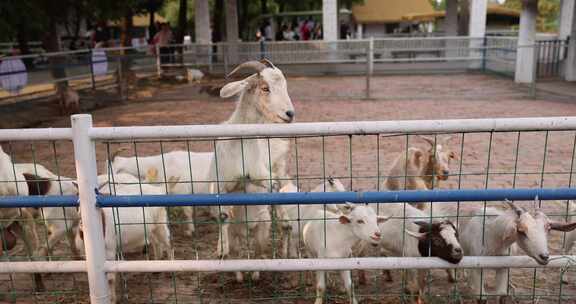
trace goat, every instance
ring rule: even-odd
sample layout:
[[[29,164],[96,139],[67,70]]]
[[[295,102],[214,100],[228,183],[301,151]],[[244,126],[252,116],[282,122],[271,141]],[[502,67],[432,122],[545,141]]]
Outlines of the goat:
[[[286,80],[281,70],[277,68],[270,62],[266,60],[245,62],[236,67],[229,76],[244,68],[249,68],[256,71],[256,73],[244,79],[226,84],[220,91],[220,96],[224,98],[239,95],[235,110],[227,121],[222,124],[254,124],[277,123],[289,123],[293,121],[295,114],[293,106],[287,90]],[[213,167],[217,167],[217,172],[209,175],[209,180],[213,181],[210,193],[217,193],[226,192],[226,189],[233,189],[238,180],[248,177],[255,181],[269,179],[281,180],[286,177],[286,158],[289,148],[289,141],[282,139],[246,139],[234,140],[226,139],[215,144],[215,155]],[[229,217],[230,207],[225,207],[219,210],[221,220]],[[228,244],[220,245],[223,240],[219,240],[219,248],[229,248]],[[218,255],[223,256],[229,252],[219,252]]]
[[[458,232],[450,220],[429,220],[433,217],[428,210],[424,211],[407,204],[399,203],[389,203],[378,209],[378,214],[392,218],[379,226],[382,232],[381,246],[388,256],[434,257],[438,257],[448,262],[455,264],[459,263],[463,256],[463,251],[459,239]],[[408,288],[409,294],[416,295],[418,302],[421,302],[424,291],[427,270],[410,270]],[[360,271],[360,284],[365,284],[366,280],[364,271]],[[384,271],[385,275],[390,276],[389,271]],[[376,204],[371,204],[371,208],[376,208]],[[362,246],[360,252],[366,247]]]
[[[50,207],[40,209],[41,216],[47,229],[48,238],[45,246],[39,246],[38,251],[38,256],[46,256],[49,250],[65,237],[68,238],[73,255],[77,257],[80,256],[78,250],[75,246],[74,239],[74,227],[78,224],[79,216],[76,207]],[[78,190],[73,178],[56,175],[40,164],[28,163],[19,163],[14,165],[18,171],[32,177],[27,179],[33,184],[29,189],[29,195],[78,195]],[[46,181],[45,186],[41,186],[42,181]]]
[[[215,165],[212,161],[215,153],[209,152],[201,152],[173,151],[158,155],[142,157],[122,157],[116,155],[121,151],[117,151],[112,157],[112,161],[110,165],[109,171],[116,173],[126,173],[137,177],[141,180],[147,179],[151,182],[166,182],[166,179],[179,179],[178,183],[172,186],[171,194],[209,193],[209,176],[215,175]],[[186,233],[191,236],[195,229],[194,222],[194,208],[190,206],[186,206],[182,208],[186,217],[189,221]]]
[[[330,212],[317,211],[313,216],[316,218],[326,218],[326,221],[310,221],[305,224],[303,231],[303,239],[306,250],[311,257],[320,258],[343,258],[350,257],[354,248],[361,241],[368,242],[373,245],[378,245],[381,240],[381,233],[378,225],[386,221],[386,218],[377,216],[373,209],[364,205],[351,205],[351,208],[347,214],[338,214]],[[316,297],[315,304],[321,304],[326,290],[325,271],[316,271]],[[350,270],[340,272],[350,303],[357,304],[357,301],[352,291],[352,283]],[[332,221],[335,217],[339,221]]]
[[[78,92],[67,86],[58,90],[57,98],[60,115],[75,113],[80,113],[80,98]]]
[[[323,211],[325,205],[326,210],[336,214],[342,210],[349,209],[352,204],[334,205],[336,204],[326,204],[324,205],[293,205],[281,206],[285,213],[285,219],[289,222],[287,227],[290,232],[284,236],[284,256],[288,258],[294,258],[298,256],[298,248],[300,248],[300,238],[302,229],[304,225],[308,220],[312,220],[314,215],[319,211]],[[333,179],[331,177],[311,190],[311,192],[342,192],[347,190],[338,179]],[[279,191],[284,193],[293,192],[298,192],[296,186],[292,184],[287,184]],[[322,220],[324,217],[320,217]]]
[[[427,137],[419,136],[432,146],[428,150],[424,150],[414,147],[409,147],[406,153],[401,153],[394,161],[388,173],[388,177],[382,182],[382,189],[391,190],[428,190],[438,186],[439,181],[448,179],[450,172],[450,161],[456,158],[456,153],[447,150],[442,144],[449,142],[450,138],[440,139],[438,144],[432,139]],[[424,209],[425,204],[421,203],[414,205],[420,209]],[[435,176],[438,180],[436,183],[434,180]]]
[[[293,121],[295,115],[293,106],[287,90],[286,80],[282,72],[266,59],[264,62],[252,61],[241,64],[232,71],[229,76],[244,68],[249,68],[258,72],[242,80],[229,83],[224,86],[220,92],[221,97],[226,98],[239,94],[237,105],[231,117],[222,124],[255,124],[278,123],[289,123]],[[215,151],[218,164],[218,180],[221,181],[220,189],[226,189],[225,183],[243,176],[249,176],[253,180],[274,178],[283,178],[278,174],[286,174],[285,166],[286,157],[289,147],[289,142],[283,139],[252,139],[243,140],[226,140],[217,142]],[[217,180],[214,175],[213,180]]]
[[[228,244],[229,248],[224,249],[225,252],[229,252],[229,255],[240,255],[243,241],[249,246],[252,242],[254,249],[256,258],[261,258],[265,257],[265,251],[268,245],[271,225],[270,206],[262,205],[249,205],[247,206],[233,206],[229,213],[230,217],[223,225],[222,232],[223,236],[222,241],[224,244]],[[268,192],[269,188],[264,183],[256,183],[246,179],[240,186],[228,192],[236,192],[257,193]],[[242,272],[236,272],[236,279],[239,283],[243,281],[243,276]],[[259,272],[252,272],[252,280],[259,280]]]
[[[549,262],[548,233],[552,230],[568,232],[576,229],[576,222],[565,224],[552,221],[541,211],[537,211],[533,214],[521,208],[517,207],[513,202],[506,201],[510,208],[504,211],[493,208],[480,209],[473,211],[474,217],[462,223],[462,245],[466,254],[473,256],[500,256],[507,255],[508,251],[513,244],[517,244],[519,248],[541,265],[545,265]],[[494,294],[500,297],[500,302],[504,301],[504,297],[507,293],[508,269],[496,269],[496,289]],[[486,295],[484,283],[482,281],[482,269],[472,269],[470,273],[470,286],[475,296]],[[480,298],[479,303],[484,301]]]
[[[154,258],[159,259],[166,253],[169,259],[174,260],[174,252],[170,244],[170,233],[167,213],[165,207],[145,207],[140,211],[135,212],[134,208],[121,207],[117,208],[105,208],[101,210],[105,242],[106,260],[113,260],[125,252],[141,252],[146,246],[151,245]],[[98,176],[99,191],[103,194],[122,195],[161,195],[166,193],[165,189],[147,184],[139,184],[139,180],[131,175],[125,174],[116,174],[113,181],[118,184],[112,184],[107,176]],[[108,273],[108,278],[111,294],[111,303],[116,303],[117,299],[115,290],[116,284],[116,273]],[[76,245],[84,255],[83,228],[81,220],[76,235]],[[119,242],[123,252],[118,252],[118,247]],[[122,225],[117,229],[116,225]]]

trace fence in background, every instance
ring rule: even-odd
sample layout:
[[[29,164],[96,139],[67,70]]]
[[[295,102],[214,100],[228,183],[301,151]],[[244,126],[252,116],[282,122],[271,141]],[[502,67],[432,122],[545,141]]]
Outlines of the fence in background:
[[[572,184],[576,142],[576,117],[423,121],[304,123],[285,125],[230,125],[98,128],[92,126],[90,115],[72,116],[72,128],[0,130],[0,141],[10,141],[2,147],[16,160],[43,164],[61,175],[77,176],[80,206],[84,229],[85,261],[71,261],[61,247],[54,248],[49,261],[34,261],[42,257],[28,255],[12,257],[4,254],[5,261],[0,263],[0,271],[10,278],[0,282],[0,293],[17,301],[30,295],[30,282],[21,273],[57,273],[88,272],[91,303],[106,303],[109,290],[105,274],[109,272],[124,272],[120,292],[135,302],[153,301],[202,302],[221,301],[228,302],[289,301],[312,298],[314,293],[300,280],[296,288],[288,286],[287,281],[298,274],[279,273],[311,270],[434,268],[493,268],[510,267],[516,289],[508,291],[518,299],[543,303],[569,303],[576,293],[573,287],[560,285],[560,277],[572,267],[573,256],[553,257],[547,268],[561,268],[562,272],[537,269],[538,265],[529,257],[467,257],[457,266],[432,258],[392,257],[388,258],[298,259],[280,258],[278,220],[272,216],[271,258],[257,259],[219,260],[212,256],[219,223],[200,215],[194,219],[198,232],[192,236],[183,235],[180,228],[188,220],[182,220],[173,206],[229,205],[320,204],[346,202],[458,201],[458,210],[472,206],[486,208],[486,201],[531,200],[534,196],[551,201],[538,203],[551,218],[565,220],[572,212],[565,201],[576,197]],[[222,137],[246,143],[257,138],[287,140],[291,143],[289,177],[301,189],[308,189],[331,176],[341,180],[351,192],[331,193],[258,193],[221,195],[97,196],[97,177],[114,153],[123,147],[137,157],[175,150],[212,151]],[[97,206],[104,208],[128,206],[139,212],[150,206],[167,206],[170,213],[171,244],[176,250],[176,261],[145,261],[139,251],[136,256],[122,253],[117,261],[105,261],[101,216]],[[387,177],[406,178],[411,176],[392,176],[385,172],[396,156],[406,153],[411,146],[429,147],[417,138],[417,134],[429,134],[436,142],[444,142],[445,135],[452,134],[454,143],[444,145],[460,156],[453,162],[447,187],[455,190],[381,192],[381,182]],[[395,297],[405,298],[403,291],[406,281],[399,276],[397,284],[382,292],[383,279],[373,273],[367,286],[354,285],[359,298],[380,300]],[[32,207],[77,206],[77,197],[21,197],[0,197],[0,207]],[[86,297],[81,292],[84,280],[67,275],[62,282],[53,274],[46,294],[40,293],[32,297],[70,297],[79,301]],[[435,282],[427,281],[426,296],[436,299],[455,300],[467,299],[465,282],[446,288],[442,278],[436,277]],[[243,284],[233,285],[225,271],[267,271],[259,283],[249,279]],[[113,224],[115,230],[146,223],[120,222],[116,217]],[[169,278],[126,274],[126,273],[169,272]],[[176,182],[197,186],[205,181],[188,178]],[[163,180],[168,180],[169,170],[162,159]],[[456,222],[467,217],[459,211],[451,218]],[[557,237],[552,241],[555,249],[564,242]],[[329,298],[342,296],[338,293],[330,292]],[[72,284],[71,288],[60,294],[61,289]],[[171,183],[159,182],[164,187]],[[195,272],[186,276],[183,272]]]
[[[214,75],[226,75],[237,63],[266,57],[278,65],[289,75],[360,75],[369,78],[371,74],[383,74],[398,73],[405,74],[458,72],[492,70],[507,74],[514,73],[513,64],[515,56],[515,38],[499,37],[487,37],[486,40],[467,37],[409,37],[380,39],[342,40],[333,42],[317,41],[270,42],[217,43],[208,45],[189,44],[157,48],[148,47],[100,49],[6,57],[1,61],[22,60],[27,68],[0,73],[1,82],[12,82],[7,78],[16,74],[25,81],[13,83],[11,92],[0,91],[0,102],[9,103],[32,97],[53,94],[53,84],[67,80],[75,89],[107,89],[118,86],[120,79],[117,75],[127,74],[121,68],[132,70],[136,76],[156,75],[175,76],[184,81],[187,76],[185,68],[197,68]],[[125,94],[123,85],[117,93],[122,98]],[[366,89],[365,96],[370,96],[370,92]]]

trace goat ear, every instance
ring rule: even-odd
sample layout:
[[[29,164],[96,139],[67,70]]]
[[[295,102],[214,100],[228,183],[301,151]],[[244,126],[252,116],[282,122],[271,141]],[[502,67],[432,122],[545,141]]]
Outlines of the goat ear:
[[[423,152],[420,150],[415,150],[413,154],[413,162],[416,167],[421,167],[422,163]]]
[[[405,229],[406,234],[415,238],[419,240],[423,240],[426,239],[427,235],[426,233],[414,232],[413,232],[409,230]]]
[[[572,230],[576,229],[576,222],[570,223],[551,222],[550,225],[550,229],[553,230],[565,232],[574,231]]]
[[[246,80],[239,80],[241,81],[237,81],[226,84],[220,91],[220,97],[223,98],[227,98],[238,94],[245,89],[248,83]]]
[[[349,218],[347,216],[343,215],[342,214],[339,218],[339,222],[342,224],[349,224],[351,222]]]
[[[413,223],[417,225],[422,228],[423,228],[427,231],[430,231],[431,229],[431,223],[427,221],[414,221]]]
[[[33,174],[23,173],[23,175],[26,181],[29,193],[29,195],[45,195],[50,191],[51,185],[50,180]]]
[[[516,240],[517,238],[519,226],[519,221],[514,221],[513,224],[508,225],[502,235],[502,241],[507,243],[508,242],[512,242]]]
[[[387,217],[383,216],[377,216],[377,223],[380,224],[381,224],[389,220],[392,216]]]

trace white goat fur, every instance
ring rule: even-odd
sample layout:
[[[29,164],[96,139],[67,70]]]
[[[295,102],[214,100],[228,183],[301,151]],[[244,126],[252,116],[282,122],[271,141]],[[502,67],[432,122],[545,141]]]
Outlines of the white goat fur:
[[[376,213],[370,207],[363,205],[355,205],[347,215],[320,211],[313,215],[316,218],[327,218],[326,222],[322,221],[310,221],[305,224],[303,231],[303,240],[308,253],[311,257],[318,258],[343,258],[350,257],[354,248],[362,241],[378,244],[380,241],[380,230],[378,226],[378,222],[382,222],[386,219],[377,217]],[[316,297],[315,304],[321,304],[326,290],[326,284],[325,271],[316,271]],[[346,291],[351,303],[356,304],[357,301],[352,291],[352,283],[350,270],[340,272]]]
[[[534,216],[525,210],[519,215],[515,210],[500,210],[493,208],[486,208],[486,213],[483,209],[475,210],[473,218],[462,223],[461,243],[467,256],[498,256],[507,255],[511,245],[516,244],[529,256],[541,264],[547,264],[549,254],[547,240],[549,230],[569,231],[576,228],[576,223],[568,224],[562,224],[550,221],[544,213],[536,211]],[[507,293],[508,273],[507,269],[496,269],[495,294],[504,297]],[[484,283],[481,279],[481,269],[470,270],[470,285],[474,295],[486,295]]]
[[[77,225],[79,220],[79,215],[76,207],[49,207],[40,209],[41,217],[48,232],[48,236],[47,243],[41,242],[40,246],[38,256],[43,256],[47,255],[49,250],[55,247],[56,244],[66,237],[68,238],[72,252],[75,256],[79,256],[78,250],[75,246],[74,237],[74,229]],[[56,175],[40,164],[28,163],[14,164],[19,172],[35,175],[49,180],[50,186],[46,195],[78,195],[77,187],[74,184],[74,179],[67,177]]]
[[[116,225],[120,224],[120,233],[122,253],[131,252],[141,252],[146,245],[151,245],[154,258],[161,259],[165,252],[170,260],[174,259],[174,252],[170,244],[170,232],[168,226],[168,217],[165,207],[147,207],[136,210],[132,208],[121,207],[119,208],[105,208],[101,209],[102,214],[105,225],[105,247],[107,260],[115,260],[117,255],[117,238]],[[129,174],[115,174],[114,179],[115,184],[107,185],[108,176],[98,176],[101,193],[116,195],[138,195],[142,194],[153,195],[167,194],[164,188],[146,184],[138,185],[138,179]],[[108,279],[112,297],[112,304],[117,302],[115,291],[116,281],[116,273],[108,273]],[[83,241],[80,233],[76,233],[76,246],[83,251]]]
[[[229,212],[230,218],[222,226],[221,233],[222,239],[219,239],[218,246],[218,255],[222,252],[221,256],[224,257],[232,255],[237,256],[241,256],[243,244],[253,244],[249,248],[254,248],[255,254],[255,258],[265,258],[265,252],[268,244],[271,225],[270,206],[266,205],[250,205],[246,206],[233,206]],[[269,192],[268,186],[251,183],[246,183],[244,190],[248,193],[262,193]],[[236,272],[236,279],[239,283],[243,281],[243,274],[240,272]],[[252,280],[259,280],[259,272],[252,272]]]
[[[137,177],[141,180],[147,180],[151,182],[166,182],[172,179],[179,179],[178,183],[174,184],[169,192],[171,194],[209,193],[210,186],[209,177],[215,174],[214,164],[212,160],[215,153],[209,152],[172,151],[159,155],[140,157],[124,157],[116,156],[112,162],[112,172],[117,173],[126,173]],[[185,215],[189,221],[187,233],[190,235],[194,232],[194,208],[186,205],[183,209]]]
[[[302,230],[306,222],[309,220],[315,219],[314,216],[317,215],[318,211],[323,211],[325,206],[327,211],[338,213],[342,207],[335,204],[327,204],[325,205],[286,205],[281,207],[285,215],[285,220],[289,220],[290,234],[284,236],[284,256],[288,258],[294,258],[298,256],[298,250],[300,247],[300,236],[302,236]],[[338,179],[330,179],[330,181],[325,181],[314,188],[310,192],[342,192],[347,190]],[[298,192],[297,187],[291,183],[284,186],[280,191],[283,193]],[[325,217],[321,217],[317,219],[322,219]]]

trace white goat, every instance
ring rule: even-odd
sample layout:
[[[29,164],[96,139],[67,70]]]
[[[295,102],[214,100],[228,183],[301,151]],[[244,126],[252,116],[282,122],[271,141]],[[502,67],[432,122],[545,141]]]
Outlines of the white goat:
[[[546,265],[549,261],[548,234],[550,230],[569,231],[576,229],[576,223],[565,224],[551,221],[542,211],[536,211],[533,215],[525,210],[517,207],[511,202],[507,202],[511,209],[506,210],[500,210],[493,208],[479,209],[473,213],[474,217],[468,221],[462,223],[463,227],[461,234],[462,245],[466,254],[473,256],[500,256],[507,255],[510,248],[513,244],[517,244],[526,254],[542,265]],[[474,296],[486,296],[485,287],[482,281],[482,269],[472,269],[470,273],[470,286]],[[508,269],[496,269],[495,295],[502,297],[507,295]]]
[[[464,255],[459,241],[458,232],[450,220],[431,220],[430,211],[418,209],[408,204],[398,203],[389,203],[379,207],[378,214],[391,218],[379,226],[382,233],[381,245],[387,256],[428,257],[437,257],[454,264],[458,264]],[[408,289],[410,293],[417,296],[418,301],[421,301],[424,292],[427,270],[408,270],[412,273],[409,276]],[[366,281],[365,274],[361,270],[360,275],[361,283]],[[371,204],[372,208],[376,208],[376,204]],[[385,271],[386,276],[390,273]]]
[[[138,210],[126,207],[101,209],[101,213],[104,229],[106,260],[114,260],[123,253],[130,252],[140,252],[148,245],[152,246],[153,257],[160,260],[165,252],[170,260],[174,259],[174,252],[170,244],[170,233],[167,213],[165,207],[146,207]],[[164,188],[145,184],[138,185],[139,180],[131,175],[125,174],[115,174],[114,179],[114,184],[108,183],[108,176],[98,176],[99,190],[102,194],[123,195],[159,195],[167,193]],[[108,273],[108,279],[111,293],[112,303],[117,301],[115,289],[116,285],[116,273]],[[76,236],[76,245],[83,254],[84,250],[82,223],[80,222]]]
[[[576,231],[571,231],[567,233],[566,234],[562,250],[562,254],[565,255],[570,255],[572,249],[576,242]],[[567,219],[568,222],[572,222],[574,217],[573,214],[576,213],[576,206],[574,202],[573,201],[569,201],[568,213],[569,215]],[[568,283],[568,281],[565,274],[562,278],[563,283]]]
[[[229,212],[230,218],[223,224],[222,233],[224,235],[222,240],[225,247],[227,243],[230,248],[225,248],[223,252],[229,252],[229,255],[241,255],[242,245],[247,243],[248,247],[248,253],[250,248],[254,248],[255,258],[264,258],[266,249],[268,247],[271,224],[270,210],[270,206],[266,205],[250,205],[246,206],[233,206]],[[265,181],[261,184],[251,182],[248,180],[237,189],[230,192],[262,193],[269,192]],[[243,274],[240,272],[236,272],[236,279],[239,283],[243,281]],[[259,272],[252,272],[252,280],[259,280]]]
[[[381,239],[381,235],[378,224],[387,220],[382,217],[378,217],[372,208],[364,205],[351,205],[351,209],[346,215],[327,212],[319,211],[313,216],[316,218],[327,218],[327,221],[310,221],[305,224],[303,231],[303,240],[308,253],[311,257],[320,258],[342,258],[351,257],[353,248],[363,241],[368,242],[374,245],[378,245]],[[316,271],[316,297],[315,304],[322,304],[325,293],[326,287],[325,271]],[[351,275],[349,270],[341,271],[341,275],[350,303],[356,304],[357,300],[353,293]],[[333,219],[339,219],[335,222]]]
[[[23,239],[28,251],[31,252],[37,247],[37,237],[36,228],[33,220],[34,212],[28,208],[3,208],[0,213],[0,217],[3,221],[3,225],[5,232],[3,234],[6,238],[0,247],[0,252],[4,249],[11,250],[16,244],[18,238]],[[4,152],[0,145],[0,196],[25,196],[29,195],[27,180],[26,176],[16,169],[10,156]],[[10,229],[10,225],[22,217],[25,218],[19,224],[30,226],[27,228],[19,229],[15,231],[19,234],[17,238]]]
[[[123,157],[114,155],[111,164],[111,172],[118,173],[126,173],[137,177],[143,180],[147,179],[150,182],[164,182],[171,179],[178,179],[178,183],[171,186],[170,194],[178,194],[209,193],[210,186],[209,177],[215,175],[215,165],[212,161],[214,153],[210,152],[171,151],[160,155],[141,157]],[[195,229],[194,222],[194,208],[190,206],[185,206],[183,210],[189,222],[186,233],[191,236]]]
[[[40,209],[42,219],[47,229],[48,238],[46,244],[40,244],[38,254],[40,256],[46,256],[51,249],[59,242],[66,237],[68,238],[73,255],[78,257],[79,253],[74,242],[74,228],[78,224],[79,216],[76,207],[49,207]],[[15,164],[17,170],[22,173],[27,175],[29,180],[29,195],[78,195],[78,190],[74,179],[67,177],[56,175],[40,164],[28,163]]]
[[[351,204],[344,204],[340,205],[332,204],[325,204],[327,205],[290,205],[282,206],[282,208],[285,213],[285,220],[289,221],[289,229],[291,231],[284,236],[284,256],[288,258],[294,258],[298,256],[300,245],[300,238],[303,227],[308,220],[313,220],[318,211],[323,211],[325,206],[327,211],[337,213],[346,208],[350,208]],[[328,178],[328,179],[311,190],[311,192],[342,192],[347,190],[338,179]],[[291,183],[284,186],[280,191],[284,193],[297,192],[297,187]],[[325,219],[321,217],[317,219]]]
[[[222,124],[255,124],[278,123],[289,123],[293,121],[295,113],[291,100],[288,94],[286,80],[282,72],[266,59],[262,61],[251,61],[241,64],[232,71],[230,75],[246,67],[258,72],[242,80],[229,83],[224,86],[219,93],[224,98],[240,95],[235,109],[230,118]],[[254,181],[264,180],[272,178],[281,180],[286,177],[286,158],[289,148],[289,141],[282,139],[247,139],[237,140],[225,139],[216,143],[214,165],[218,172],[210,175],[209,180],[220,181],[211,185],[211,193],[224,192],[236,188],[237,181],[248,177]],[[220,218],[228,218],[230,207],[223,207]],[[227,243],[220,246],[223,240],[219,240],[219,250],[230,247]],[[223,256],[229,253],[219,251],[218,255]]]
[[[293,121],[295,115],[293,106],[287,90],[286,80],[282,72],[268,61],[251,61],[242,64],[235,68],[230,74],[244,68],[250,68],[258,72],[242,80],[229,83],[222,88],[220,93],[223,98],[239,95],[236,107],[230,118],[222,124],[255,124],[278,123],[289,123]],[[282,139],[247,139],[243,140],[224,140],[216,143],[216,152],[218,167],[218,179],[222,183],[216,188],[226,189],[224,183],[235,180],[244,176],[248,176],[254,180],[274,178],[284,178],[278,174],[285,174],[286,157],[289,147],[289,141]],[[212,180],[217,180],[214,175]]]

